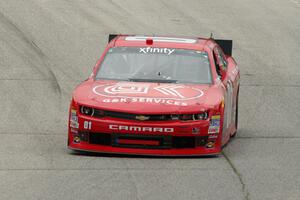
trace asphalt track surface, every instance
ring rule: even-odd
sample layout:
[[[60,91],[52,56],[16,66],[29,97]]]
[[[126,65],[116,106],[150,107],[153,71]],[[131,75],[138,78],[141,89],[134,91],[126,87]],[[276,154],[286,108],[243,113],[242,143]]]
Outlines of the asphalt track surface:
[[[177,199],[228,200],[300,200],[300,195],[300,50],[300,0],[254,0],[158,1],[134,0],[105,1],[89,0],[84,1],[58,0],[0,0],[0,7],[0,150],[0,200],[31,199],[135,199],[172,200]],[[209,36],[212,31],[217,38],[234,39],[233,53],[241,70],[239,134],[224,149],[224,153],[216,158],[156,158],[101,155],[76,155],[67,150],[66,145],[68,109],[71,93],[75,86],[90,75],[91,70],[106,44],[108,33],[170,34],[175,35]]]

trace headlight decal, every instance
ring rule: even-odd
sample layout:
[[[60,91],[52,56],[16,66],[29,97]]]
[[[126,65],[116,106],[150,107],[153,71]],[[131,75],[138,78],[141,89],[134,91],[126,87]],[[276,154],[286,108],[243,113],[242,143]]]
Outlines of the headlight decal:
[[[94,109],[90,107],[82,106],[81,106],[80,110],[81,114],[88,115],[89,116],[93,116],[94,114]]]
[[[179,119],[183,121],[192,120],[206,120],[208,117],[208,112],[200,112],[202,113],[194,114],[183,114],[179,115]]]

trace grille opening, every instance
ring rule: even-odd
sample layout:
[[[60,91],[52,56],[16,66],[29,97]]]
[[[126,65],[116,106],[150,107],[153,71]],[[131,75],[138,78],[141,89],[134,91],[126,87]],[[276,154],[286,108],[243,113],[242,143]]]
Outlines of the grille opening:
[[[151,135],[145,135],[129,134],[123,135],[117,134],[113,134],[113,136],[112,145],[118,147],[136,148],[155,149],[162,149],[171,148],[170,144],[170,140],[171,136]],[[121,143],[122,140],[133,141],[131,142],[125,143]]]
[[[110,134],[104,133],[89,133],[89,144],[95,144],[109,146],[128,148],[152,149],[172,149],[195,148],[199,146],[204,146],[207,142],[207,136],[181,136],[159,135],[153,135],[131,134],[118,134],[114,133]],[[129,142],[124,142],[124,140],[127,141]],[[118,142],[121,140],[123,142]]]
[[[106,111],[95,109],[94,117],[96,117],[100,118],[105,116],[114,118],[118,118],[132,120],[138,120],[137,117],[141,116],[138,114],[125,113],[112,111]],[[146,119],[144,120],[151,121],[160,121],[171,120],[171,115],[169,114],[163,114],[161,115],[142,115],[146,117]]]
[[[183,121],[192,120],[207,120],[208,116],[207,112],[187,114],[145,114],[145,115],[129,113],[118,112],[114,111],[104,110],[97,109],[84,106],[80,106],[80,110],[81,114],[98,118],[108,117],[115,118],[140,121],[170,121],[179,120]]]
[[[175,148],[195,148],[195,137],[173,137],[172,147]]]
[[[107,145],[111,145],[111,134],[99,133],[90,133],[89,142],[91,144]]]

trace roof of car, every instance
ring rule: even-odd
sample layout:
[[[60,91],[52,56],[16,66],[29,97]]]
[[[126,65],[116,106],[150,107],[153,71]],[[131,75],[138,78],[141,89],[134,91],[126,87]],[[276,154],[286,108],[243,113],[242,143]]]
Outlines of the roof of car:
[[[210,40],[205,38],[189,37],[185,37],[159,36],[137,35],[119,35],[114,41],[113,46],[139,46],[137,47],[144,46],[162,47],[175,48],[196,49],[201,50],[206,43],[206,42]],[[147,40],[152,40],[152,44],[151,45],[147,44]]]

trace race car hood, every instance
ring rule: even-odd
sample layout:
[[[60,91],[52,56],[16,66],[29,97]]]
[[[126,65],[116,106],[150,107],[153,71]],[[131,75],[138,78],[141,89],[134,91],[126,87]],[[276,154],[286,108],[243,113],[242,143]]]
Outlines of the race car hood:
[[[105,110],[109,110],[121,112],[146,114],[171,113],[177,114],[178,113],[193,113],[219,106],[223,98],[223,92],[219,86],[204,84],[182,84],[166,83],[132,82],[120,82],[108,80],[95,81],[93,80],[88,80],[79,85],[73,93],[73,100],[79,104]]]

